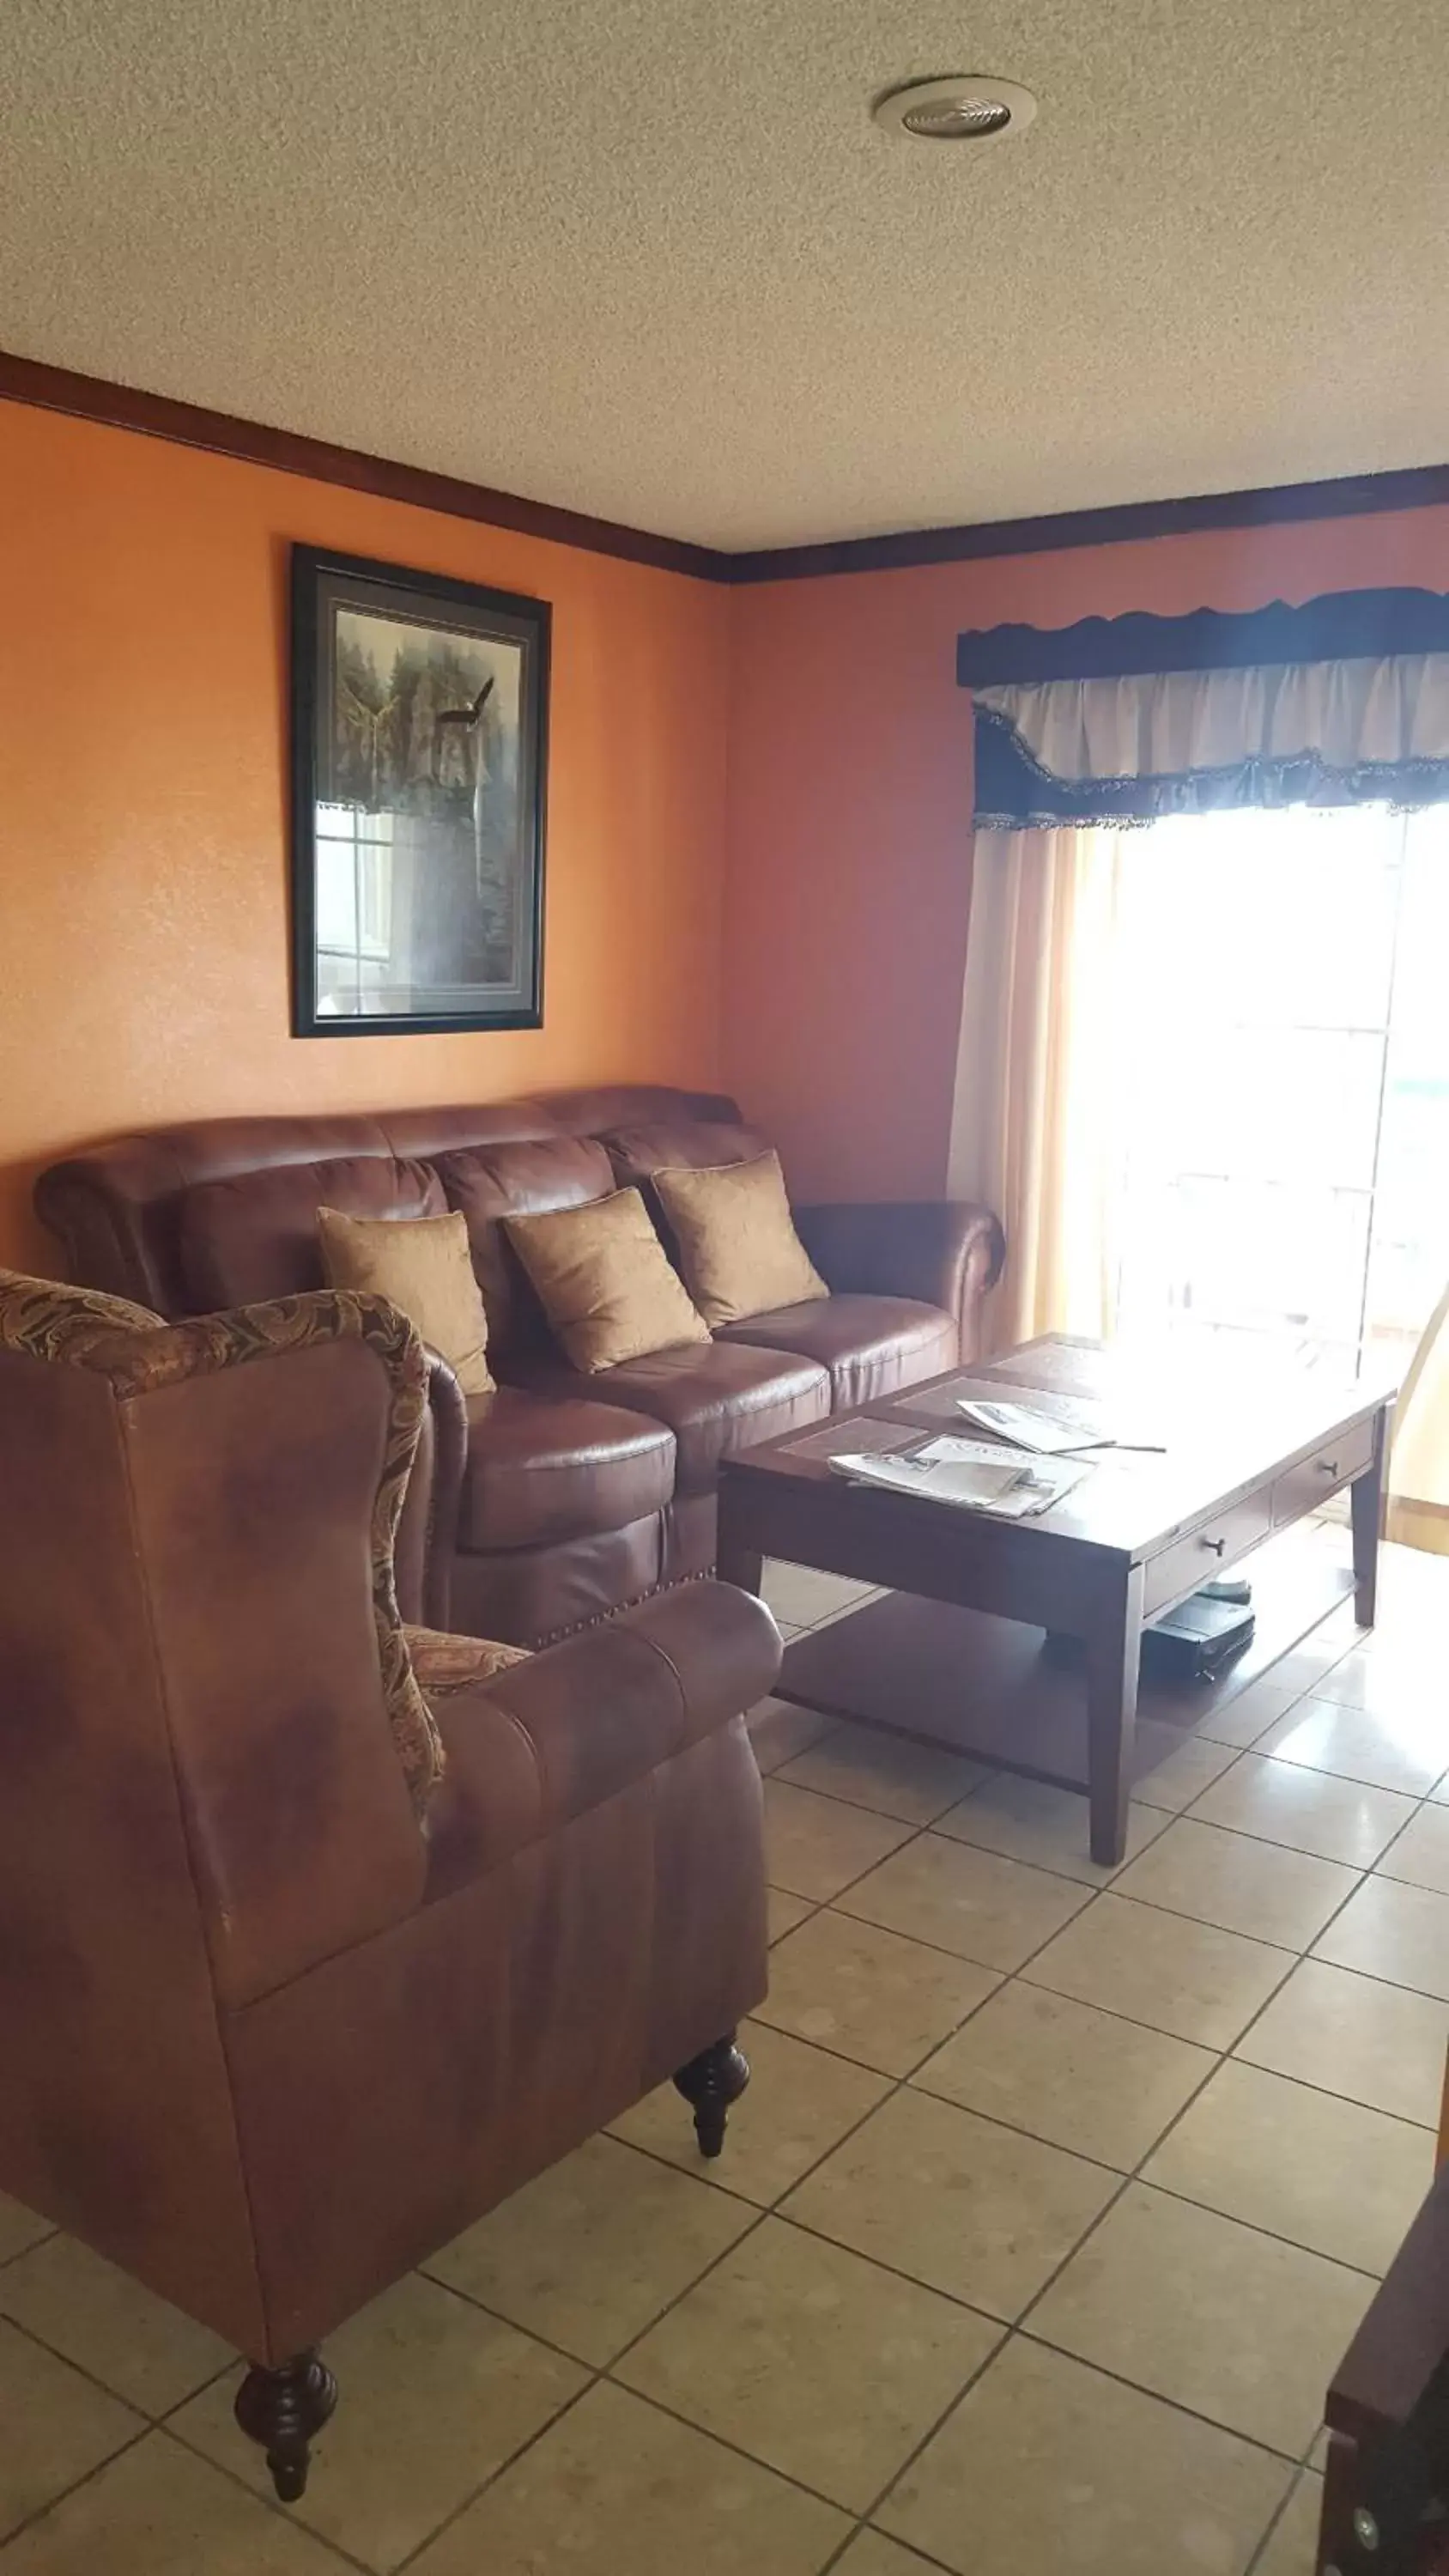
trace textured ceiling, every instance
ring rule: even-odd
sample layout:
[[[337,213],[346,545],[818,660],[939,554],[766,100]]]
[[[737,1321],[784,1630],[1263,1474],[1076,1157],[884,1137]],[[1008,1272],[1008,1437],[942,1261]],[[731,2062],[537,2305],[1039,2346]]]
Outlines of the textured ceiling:
[[[974,12],[927,0],[893,12],[875,0],[76,0],[3,0],[0,30],[0,342],[20,353],[668,533],[733,549],[1439,462],[1449,447],[1449,4],[1430,0],[991,0]],[[982,149],[892,144],[868,122],[870,96],[910,75],[976,69],[1023,80],[1041,101],[1029,133]]]

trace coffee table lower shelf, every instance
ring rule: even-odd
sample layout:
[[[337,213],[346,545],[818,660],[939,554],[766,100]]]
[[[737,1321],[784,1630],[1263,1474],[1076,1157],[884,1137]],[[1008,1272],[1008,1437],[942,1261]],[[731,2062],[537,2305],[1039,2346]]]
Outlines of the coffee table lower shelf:
[[[896,1591],[795,1640],[787,1647],[778,1695],[839,1717],[939,1745],[1007,1770],[1087,1794],[1090,1786],[1085,1676],[1080,1670],[1047,1657],[1042,1628]],[[1265,1674],[1354,1592],[1345,1531],[1342,1564],[1320,1531],[1300,1526],[1263,1545],[1241,1568],[1253,1583],[1256,1634],[1247,1652],[1213,1682],[1144,1683],[1140,1689],[1133,1764],[1134,1788],[1173,1755],[1209,1714]]]

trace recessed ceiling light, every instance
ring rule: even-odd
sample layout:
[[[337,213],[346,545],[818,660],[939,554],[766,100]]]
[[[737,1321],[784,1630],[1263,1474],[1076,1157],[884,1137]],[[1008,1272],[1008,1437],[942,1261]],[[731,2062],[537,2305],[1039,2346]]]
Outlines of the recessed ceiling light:
[[[981,75],[965,75],[913,81],[889,91],[873,102],[872,118],[889,134],[930,142],[985,142],[1022,131],[1035,118],[1037,102],[1032,94],[1018,83]]]

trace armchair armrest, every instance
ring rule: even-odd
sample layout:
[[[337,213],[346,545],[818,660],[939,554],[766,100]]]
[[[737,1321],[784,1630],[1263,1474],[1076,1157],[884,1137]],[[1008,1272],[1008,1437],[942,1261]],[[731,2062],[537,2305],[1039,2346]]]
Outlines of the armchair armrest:
[[[429,1812],[429,1897],[443,1894],[607,1799],[749,1709],[772,1688],[783,1652],[774,1620],[759,1601],[726,1585],[702,1580],[679,1587],[510,1665],[483,1683],[438,1697],[432,1707],[447,1753],[447,1773]]]
[[[795,1224],[812,1259],[832,1290],[911,1297],[954,1314],[960,1327],[962,1359],[973,1358],[980,1344],[980,1316],[983,1299],[1000,1275],[1006,1244],[999,1220],[988,1208],[968,1201],[828,1204],[794,1209]]]
[[[407,1623],[444,1631],[450,1626],[450,1591],[469,1432],[466,1402],[451,1364],[437,1351],[428,1347],[428,1405],[396,1533],[394,1553],[396,1587],[401,1615]]]

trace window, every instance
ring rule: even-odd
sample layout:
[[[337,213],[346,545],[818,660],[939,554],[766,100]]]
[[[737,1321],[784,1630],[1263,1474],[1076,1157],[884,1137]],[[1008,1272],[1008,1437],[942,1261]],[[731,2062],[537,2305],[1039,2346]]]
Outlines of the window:
[[[352,806],[319,804],[316,810],[316,941],[318,956],[318,1012],[329,1016],[388,1007],[379,990],[387,979],[392,957],[393,815]]]
[[[1449,1276],[1449,1026],[1443,983],[1449,948],[1449,810],[1406,816],[1363,806],[1173,818],[1121,836],[1117,891],[1122,1003],[1116,1053],[1121,1147],[1117,1225],[1119,1329],[1272,1346],[1338,1375],[1401,1374]]]

